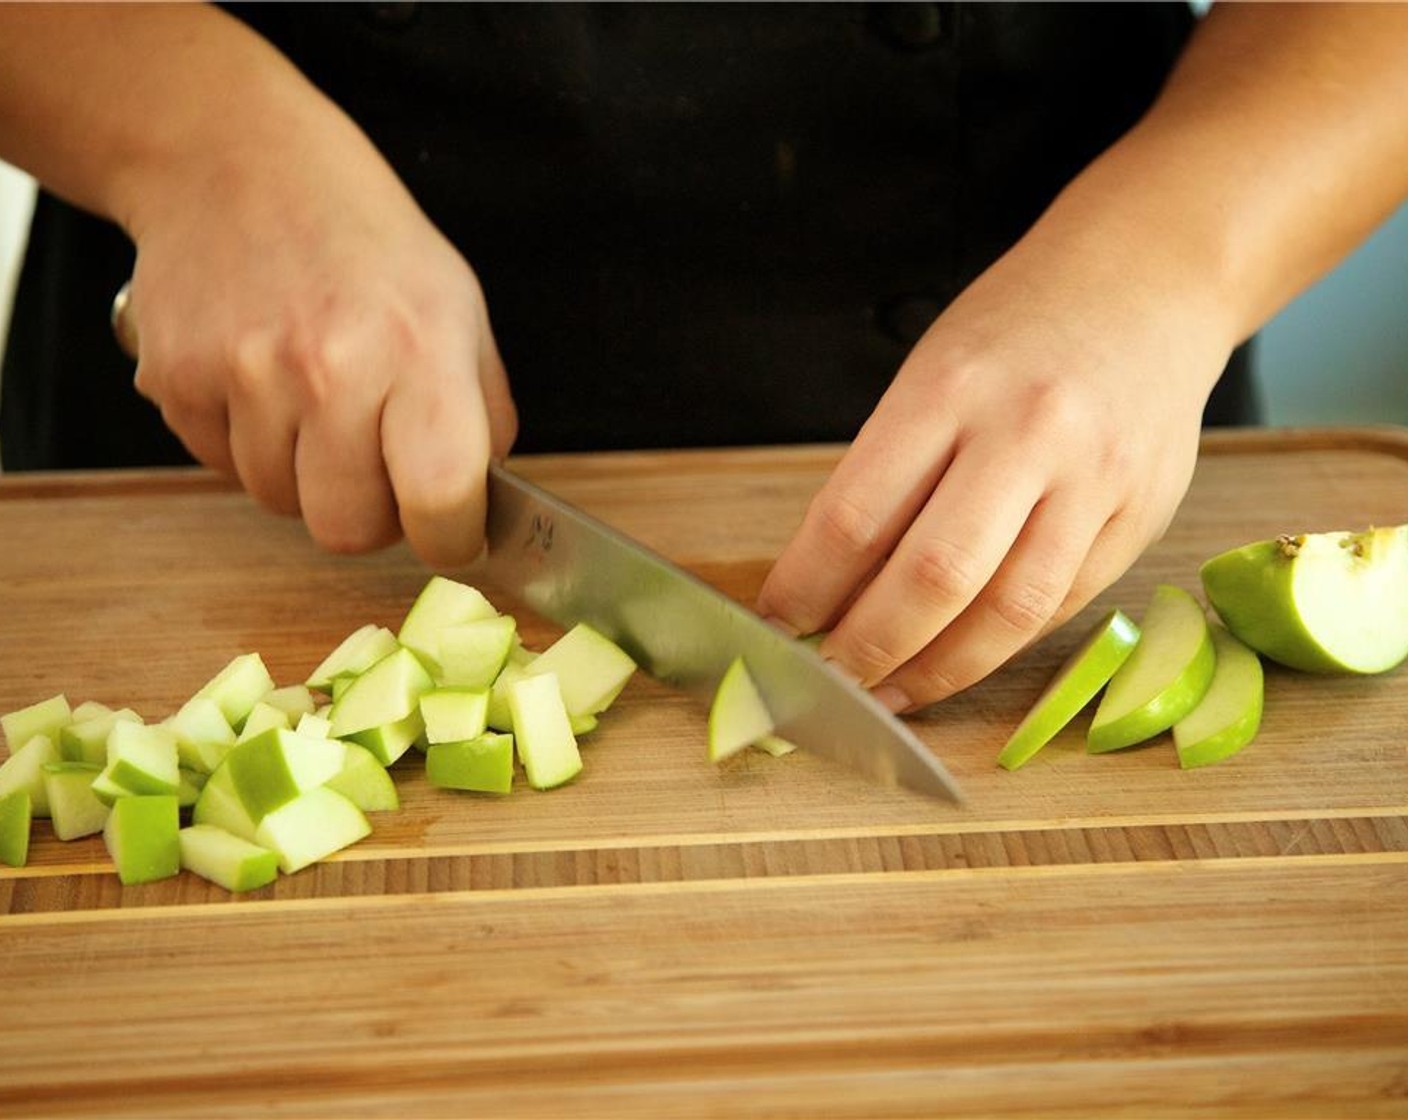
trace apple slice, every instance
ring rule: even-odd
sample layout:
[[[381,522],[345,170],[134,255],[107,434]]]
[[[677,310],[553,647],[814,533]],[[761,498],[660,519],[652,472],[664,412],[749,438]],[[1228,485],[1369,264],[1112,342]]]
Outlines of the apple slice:
[[[179,808],[175,795],[139,796],[120,797],[114,804],[104,827],[104,840],[122,883],[128,885],[166,878],[178,874],[181,868],[179,838]]]
[[[375,755],[366,748],[350,742],[346,744],[346,755],[343,767],[323,784],[345,796],[364,812],[391,811],[399,808],[399,795],[392,777]]]
[[[426,766],[427,779],[431,784],[441,788],[501,794],[508,794],[512,789],[514,740],[510,734],[487,732],[478,737],[464,741],[432,744],[427,751]]]
[[[102,832],[111,808],[93,793],[92,785],[100,770],[98,766],[82,762],[62,761],[44,765],[44,782],[53,830],[59,840],[68,841]]]
[[[998,764],[1009,771],[1017,769],[1028,761],[1066,726],[1100,691],[1132,653],[1140,638],[1140,630],[1122,611],[1112,610],[1095,626],[1065,660],[1014,731],[998,755]]]
[[[1358,532],[1312,533],[1255,542],[1211,558],[1199,571],[1208,599],[1229,630],[1250,648],[1283,665],[1310,672],[1372,674],[1392,669],[1408,657],[1408,525]]]
[[[1110,679],[1086,737],[1089,753],[1103,753],[1135,745],[1168,730],[1195,707],[1208,689],[1215,667],[1215,653],[1205,613],[1199,603],[1182,588],[1166,584],[1157,586],[1141,623],[1141,637],[1133,651]]]
[[[636,669],[636,662],[613,642],[586,623],[577,623],[525,667],[530,674],[554,673],[557,677],[564,704],[570,716],[595,715],[606,709],[620,693]]]
[[[0,796],[0,863],[15,867],[26,866],[32,821],[32,803],[29,788],[17,788]]]
[[[306,687],[330,695],[333,680],[340,676],[355,677],[399,648],[395,636],[390,630],[374,623],[368,623],[349,635],[314,669],[305,682]]]
[[[574,778],[582,769],[581,757],[555,674],[527,674],[514,681],[508,691],[508,703],[512,718],[516,748],[530,786],[536,789],[551,789]]]
[[[510,615],[499,615],[445,627],[438,634],[438,659],[441,666],[439,677],[442,684],[479,689],[489,688],[505,664],[517,638],[516,620]]]
[[[291,874],[352,844],[370,834],[371,826],[361,811],[346,797],[330,788],[320,786],[308,790],[266,815],[260,823],[254,843],[277,852],[280,871]]]
[[[1253,740],[1259,729],[1264,703],[1264,674],[1258,655],[1220,625],[1212,625],[1211,632],[1216,654],[1216,669],[1203,701],[1173,727],[1173,735],[1180,766],[1189,769],[1218,762],[1236,753]]]
[[[266,815],[310,789],[321,785],[340,771],[345,763],[346,745],[338,740],[304,737],[284,728],[274,728],[236,746],[227,757],[221,768],[229,771],[236,792],[252,820],[258,823]]]
[[[196,824],[180,830],[178,837],[181,866],[231,892],[242,892],[261,888],[273,882],[278,875],[278,857],[275,852],[257,845],[246,839],[209,824]]]
[[[0,716],[0,728],[11,751],[16,751],[37,736],[45,736],[55,744],[59,743],[61,730],[72,721],[72,710],[65,695],[59,694],[45,700]]]
[[[447,687],[428,692],[420,698],[420,711],[425,727],[424,739],[427,745],[463,741],[476,738],[485,732],[490,691],[486,689]]]
[[[334,704],[330,716],[333,736],[341,738],[400,721],[417,712],[420,697],[434,688],[434,681],[416,655],[408,648],[400,648],[351,681]]]
[[[440,632],[447,627],[494,617],[499,613],[481,592],[469,586],[436,574],[426,583],[408,612],[397,635],[398,642],[415,653],[432,675],[439,676],[442,670],[439,658]]]
[[[43,779],[43,767],[47,764],[61,761],[58,748],[48,736],[40,734],[32,737],[9,756],[0,767],[0,797],[21,789],[28,791],[32,815],[36,817],[49,817],[49,809]]]
[[[741,657],[736,657],[728,667],[713,697],[708,720],[708,758],[716,763],[740,751],[775,731],[773,720]]]
[[[259,653],[247,653],[234,658],[194,694],[199,697],[209,697],[219,704],[223,714],[232,727],[238,730],[243,726],[243,722],[256,703],[276,687]]]
[[[783,757],[796,751],[798,747],[796,743],[771,733],[760,737],[751,746],[775,758]]]

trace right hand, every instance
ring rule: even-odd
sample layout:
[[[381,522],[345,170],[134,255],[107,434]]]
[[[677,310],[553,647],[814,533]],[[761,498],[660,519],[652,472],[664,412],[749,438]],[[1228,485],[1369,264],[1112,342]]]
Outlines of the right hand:
[[[163,169],[126,224],[138,247],[129,310],[140,341],[136,385],[197,460],[237,477],[246,490],[270,510],[302,517],[315,540],[332,551],[349,552],[381,547],[404,535],[417,554],[433,567],[472,561],[482,547],[487,463],[506,454],[516,434],[516,414],[477,278],[357,129],[328,105],[311,115],[297,110],[258,135]]]

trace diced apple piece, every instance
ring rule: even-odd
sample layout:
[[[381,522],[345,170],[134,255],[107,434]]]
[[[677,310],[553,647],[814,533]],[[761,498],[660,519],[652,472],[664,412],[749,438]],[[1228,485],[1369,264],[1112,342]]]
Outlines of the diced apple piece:
[[[728,667],[714,695],[708,719],[708,756],[711,761],[720,762],[775,731],[773,720],[742,658],[738,656]]]
[[[60,739],[60,732],[72,721],[72,711],[65,695],[59,694],[37,703],[0,716],[0,728],[12,753],[22,747],[37,736],[44,736],[57,745]]]
[[[241,728],[245,719],[258,701],[275,689],[275,683],[258,652],[236,656],[209,681],[194,694],[198,697],[208,697],[217,701],[228,723],[237,730]]]
[[[109,801],[125,795],[155,796],[177,794],[180,785],[178,744],[175,734],[166,726],[117,721],[108,736],[108,762],[94,784],[94,793],[101,799]]]
[[[347,743],[345,761],[340,771],[325,783],[326,787],[342,794],[364,812],[391,811],[399,808],[399,795],[394,782],[385,767],[371,751],[354,743]]]
[[[62,760],[95,764],[101,767],[107,763],[107,740],[113,726],[118,722],[143,722],[140,716],[132,709],[110,710],[95,714],[90,710],[78,718],[80,709],[87,706],[82,704],[79,709],[75,709],[75,720],[60,731],[59,747]]]
[[[261,888],[273,882],[278,875],[278,857],[276,853],[216,826],[207,824],[196,824],[180,830],[178,837],[181,866],[231,892],[243,892]]]
[[[360,676],[354,678],[334,704],[330,715],[332,735],[339,738],[402,721],[412,714],[417,714],[420,697],[434,688],[434,681],[416,655],[409,648],[401,648],[373,666]]]
[[[119,798],[114,804],[105,824],[103,834],[107,849],[116,866],[120,880],[125,885],[147,882],[174,876],[180,872],[179,809],[175,795],[140,795]]]
[[[555,673],[569,715],[580,716],[597,714],[606,709],[619,694],[636,669],[636,663],[617,645],[587,624],[578,622],[526,667],[530,674]]]
[[[573,716],[569,712],[569,723],[574,734],[579,740],[595,731],[599,725],[599,716],[595,714]]]
[[[310,713],[301,717],[295,730],[298,734],[316,738],[331,738],[331,721],[327,717]]]
[[[309,676],[305,683],[308,688],[327,694],[331,693],[333,681],[340,676],[355,677],[396,650],[398,646],[395,636],[389,629],[369,622],[346,637]]]
[[[180,807],[184,809],[193,807],[198,800],[201,792],[209,777],[207,774],[187,769],[182,767],[179,771],[179,782],[177,796]]]
[[[1312,533],[1260,541],[1219,555],[1204,563],[1199,574],[1210,603],[1234,636],[1267,657],[1286,666],[1310,672],[1375,674],[1390,670],[1408,658],[1408,525],[1357,532]]]
[[[277,688],[263,697],[261,703],[274,707],[285,712],[289,718],[288,726],[293,726],[299,718],[314,711],[317,707],[309,687],[299,684]]]
[[[420,697],[420,711],[425,727],[425,740],[427,744],[447,743],[473,739],[484,733],[486,727],[489,693],[487,689],[455,688],[439,688]]]
[[[1255,738],[1260,725],[1264,699],[1264,674],[1258,655],[1220,625],[1214,625],[1211,630],[1216,656],[1216,665],[1211,684],[1199,705],[1173,727],[1174,742],[1181,768],[1189,769],[1219,762],[1238,752]]]
[[[280,870],[291,874],[352,844],[370,834],[371,826],[362,812],[346,797],[332,789],[321,786],[310,789],[266,815],[260,823],[255,842],[278,853]]]
[[[112,713],[114,711],[109,706],[98,701],[88,700],[73,707],[70,716],[70,722],[82,722]],[[62,750],[62,734],[59,741]]]
[[[421,740],[424,734],[424,723],[418,709],[401,720],[355,733],[346,737],[346,741],[366,747],[385,768],[391,766],[413,746]]]
[[[531,650],[522,644],[521,636],[516,636],[514,641],[510,648],[506,663],[521,666],[528,666],[540,655],[538,651]]]
[[[1023,765],[1064,728],[1104,687],[1133,652],[1140,638],[1140,630],[1122,611],[1112,609],[1078,644],[1052,678],[1010,737],[997,757],[998,765],[1008,770],[1014,770]]]
[[[491,688],[486,715],[487,727],[504,732],[513,732],[513,719],[508,700],[511,686],[527,674],[526,666],[510,661],[505,666]]]
[[[223,765],[210,776],[202,790],[193,809],[192,819],[194,823],[213,825],[253,842],[257,831],[257,823],[250,815],[235,788],[231,771]]]
[[[270,812],[293,800],[305,791],[322,785],[343,768],[347,746],[338,740],[303,737],[285,728],[274,728],[234,747],[221,767],[230,771],[234,789],[252,820],[258,823]]]
[[[32,800],[28,787],[20,787],[0,795],[0,863],[15,867],[26,866],[32,823]]]
[[[427,778],[431,784],[441,788],[501,794],[508,794],[512,789],[514,741],[513,736],[503,733],[487,732],[478,737],[460,742],[433,743],[428,749],[426,760]]]
[[[767,734],[755,741],[752,746],[776,758],[795,752],[798,748],[797,744],[774,734]]]
[[[59,840],[68,841],[102,832],[111,809],[92,792],[93,782],[100,770],[97,766],[84,762],[63,761],[44,765],[44,782],[53,830]]]
[[[437,653],[440,670],[438,677],[442,684],[477,689],[488,689],[501,671],[517,638],[516,621],[510,615],[497,615],[445,627],[439,631]]]
[[[0,797],[21,789],[28,791],[32,816],[37,817],[49,817],[49,808],[43,778],[43,766],[61,761],[58,749],[49,737],[41,734],[33,736],[10,755],[0,766]]]
[[[291,729],[292,723],[289,713],[284,709],[267,703],[261,700],[250,710],[236,739],[237,743],[245,742],[269,730],[278,729]]]
[[[1186,590],[1167,584],[1157,586],[1141,623],[1141,639],[1109,682],[1087,734],[1087,751],[1100,754],[1142,743],[1167,730],[1194,709],[1207,691],[1215,668],[1215,654],[1210,631],[1202,606]]]
[[[537,789],[550,789],[569,781],[581,771],[582,762],[555,674],[528,674],[515,681],[508,689],[508,702],[514,727],[516,748],[530,785]]]
[[[213,772],[235,744],[237,736],[216,700],[210,697],[195,697],[187,701],[165,724],[176,737],[179,764],[188,769],[208,773]]]
[[[482,593],[470,586],[437,575],[430,578],[409,610],[397,635],[397,642],[413,651],[431,673],[438,677],[442,670],[439,660],[439,634],[445,628],[473,621],[495,617],[499,613]]]

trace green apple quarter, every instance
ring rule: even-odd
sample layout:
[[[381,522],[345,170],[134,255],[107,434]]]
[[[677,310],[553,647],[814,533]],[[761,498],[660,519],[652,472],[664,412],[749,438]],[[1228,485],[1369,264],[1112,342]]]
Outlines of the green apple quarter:
[[[1209,601],[1228,629],[1246,645],[1279,664],[1308,672],[1374,674],[1393,669],[1408,656],[1408,525],[1354,532],[1311,533],[1259,541],[1217,555],[1204,564],[1199,573]]]
[[[1141,636],[1133,651],[1110,679],[1087,734],[1087,748],[1090,753],[1103,753],[1142,743],[1169,729],[1198,704],[1209,687],[1215,668],[1215,652],[1204,608],[1187,591],[1173,585],[1161,584],[1155,590],[1141,622]]]
[[[246,839],[209,824],[195,824],[180,830],[178,838],[181,867],[236,893],[258,889],[272,883],[278,875],[278,857],[275,852],[257,845]]]
[[[1186,770],[1222,761],[1238,752],[1255,738],[1260,726],[1264,701],[1264,674],[1258,655],[1219,624],[1210,628],[1216,654],[1216,668],[1210,685],[1201,702],[1172,728],[1179,765]]]
[[[1112,609],[1095,625],[1065,660],[1009,738],[998,756],[998,765],[1010,771],[1022,766],[1063,729],[1105,686],[1134,651],[1140,639],[1140,628],[1121,611]]]
[[[742,658],[738,657],[730,663],[715,692],[708,717],[707,734],[708,759],[716,763],[735,754],[773,732],[774,722]]]
[[[123,885],[147,882],[174,876],[180,872],[179,809],[175,795],[139,796],[120,797],[114,804],[105,824],[103,833],[106,846]]]
[[[15,867],[22,867],[26,865],[33,814],[29,788],[21,787],[0,795],[0,863]]]

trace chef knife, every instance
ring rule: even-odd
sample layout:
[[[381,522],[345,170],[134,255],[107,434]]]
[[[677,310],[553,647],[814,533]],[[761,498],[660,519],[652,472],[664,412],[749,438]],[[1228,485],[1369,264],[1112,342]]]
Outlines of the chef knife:
[[[566,628],[584,621],[617,643],[652,677],[708,701],[733,658],[741,655],[783,737],[884,784],[902,786],[933,796],[962,800],[956,784],[938,758],[906,726],[866,692],[834,671],[809,647],[786,636],[741,605],[678,566],[561,499],[498,465],[491,465],[488,484],[487,565],[496,583],[546,618]]]

